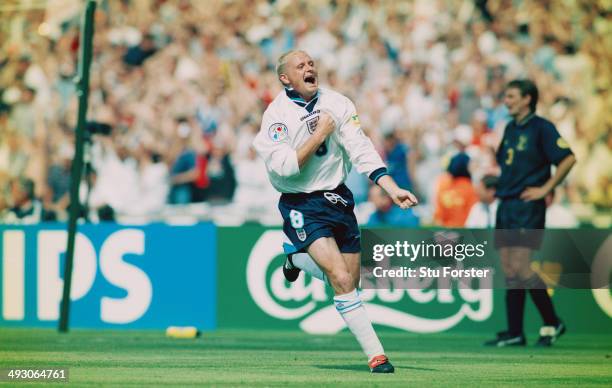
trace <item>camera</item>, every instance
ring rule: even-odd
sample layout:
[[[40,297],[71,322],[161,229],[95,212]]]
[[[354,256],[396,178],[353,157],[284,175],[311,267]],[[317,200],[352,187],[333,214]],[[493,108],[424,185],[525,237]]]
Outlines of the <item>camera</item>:
[[[110,136],[112,131],[112,126],[106,123],[94,121],[88,121],[86,124],[86,132],[91,135],[93,135]]]

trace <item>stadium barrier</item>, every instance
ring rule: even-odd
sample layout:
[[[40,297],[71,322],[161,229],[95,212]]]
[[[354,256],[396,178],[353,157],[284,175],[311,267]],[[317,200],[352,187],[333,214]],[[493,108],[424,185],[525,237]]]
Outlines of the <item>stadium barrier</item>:
[[[165,328],[169,326],[195,326],[203,330],[238,328],[302,330],[314,334],[334,333],[345,328],[333,306],[331,289],[319,281],[302,275],[295,283],[285,283],[281,269],[284,259],[282,248],[282,230],[259,226],[217,227],[209,222],[188,226],[157,224],[142,226],[122,226],[113,224],[81,225],[77,237],[70,327],[93,328]],[[0,292],[0,326],[55,327],[59,316],[63,269],[61,264],[66,242],[65,224],[43,224],[35,226],[0,226]],[[503,307],[504,290],[474,286],[465,289],[434,287],[426,289],[363,289],[362,294],[371,318],[378,327],[420,333],[448,331],[495,331],[505,326]],[[553,297],[560,315],[574,332],[609,332],[612,315],[612,299],[609,289],[593,290],[555,289]],[[536,329],[540,323],[534,308],[527,303],[526,327]]]

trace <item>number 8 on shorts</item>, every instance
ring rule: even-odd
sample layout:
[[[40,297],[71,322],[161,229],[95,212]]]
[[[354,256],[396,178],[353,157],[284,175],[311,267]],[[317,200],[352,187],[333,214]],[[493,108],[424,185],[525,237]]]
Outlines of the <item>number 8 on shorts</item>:
[[[304,222],[303,215],[302,213],[296,210],[291,210],[289,214],[291,225],[294,229],[298,229],[303,227],[304,226]]]

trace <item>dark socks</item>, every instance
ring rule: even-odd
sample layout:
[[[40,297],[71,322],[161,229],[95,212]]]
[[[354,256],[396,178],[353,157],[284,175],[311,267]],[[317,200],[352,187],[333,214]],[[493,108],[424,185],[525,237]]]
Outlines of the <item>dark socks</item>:
[[[529,293],[543,320],[545,326],[556,326],[559,322],[554,309],[551,298],[548,294],[546,285],[538,275],[534,274],[529,280],[530,286]]]
[[[523,331],[523,321],[526,293],[524,289],[508,289],[506,292],[506,308],[508,324],[508,331],[513,335],[520,335]]]

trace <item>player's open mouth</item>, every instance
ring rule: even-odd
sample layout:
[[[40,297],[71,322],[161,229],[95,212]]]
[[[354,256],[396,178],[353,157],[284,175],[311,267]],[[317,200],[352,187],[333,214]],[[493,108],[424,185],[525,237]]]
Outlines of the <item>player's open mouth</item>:
[[[316,77],[312,75],[311,75],[304,77],[304,82],[308,84],[315,85],[316,83]]]

